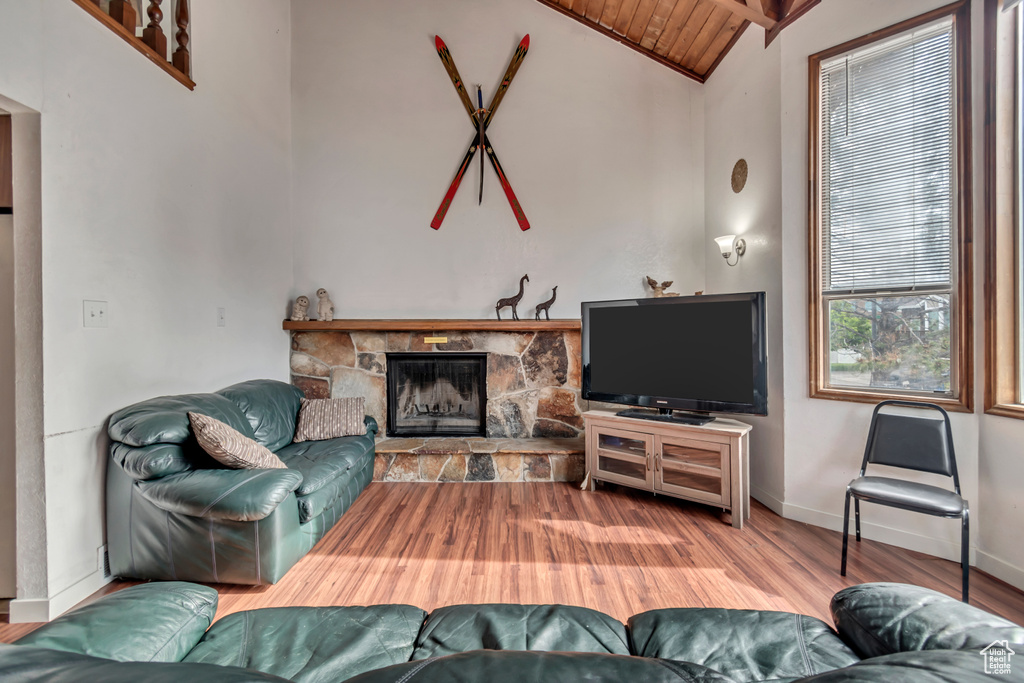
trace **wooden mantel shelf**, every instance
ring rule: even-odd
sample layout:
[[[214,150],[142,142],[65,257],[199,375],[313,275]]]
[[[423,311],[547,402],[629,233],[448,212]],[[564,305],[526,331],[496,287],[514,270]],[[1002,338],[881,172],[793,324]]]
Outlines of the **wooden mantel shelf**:
[[[337,319],[329,322],[313,321],[298,322],[289,320],[283,322],[283,330],[308,331],[499,331],[512,332],[535,331],[577,331],[581,329],[581,321],[577,319],[555,319],[548,321],[525,320],[453,319]]]

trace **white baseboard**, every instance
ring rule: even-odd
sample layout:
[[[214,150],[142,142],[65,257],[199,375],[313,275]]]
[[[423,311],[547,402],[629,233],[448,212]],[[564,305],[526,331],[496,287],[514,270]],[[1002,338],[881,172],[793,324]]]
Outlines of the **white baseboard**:
[[[784,517],[784,504],[782,500],[772,495],[760,488],[755,486],[751,486],[750,493],[752,497],[760,502],[778,515]]]
[[[1009,584],[1018,588],[1024,589],[1024,569],[1011,564],[982,550],[977,550],[977,568]]]
[[[10,606],[9,623],[28,623],[47,622],[52,620],[69,610],[107,584],[113,581],[113,577],[104,577],[102,571],[98,570],[54,596],[48,598],[28,599],[16,599],[11,601]]]
[[[960,562],[960,549],[958,544],[902,530],[862,521],[862,537],[956,562]],[[842,531],[843,516],[791,504],[784,504],[782,517],[840,532]],[[972,545],[969,555],[970,565],[976,565],[977,548]],[[850,534],[853,535],[852,514]]]

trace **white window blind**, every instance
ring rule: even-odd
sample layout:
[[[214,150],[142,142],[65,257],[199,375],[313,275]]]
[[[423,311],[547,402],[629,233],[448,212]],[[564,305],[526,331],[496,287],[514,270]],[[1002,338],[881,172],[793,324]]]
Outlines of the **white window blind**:
[[[951,288],[954,269],[955,191],[955,61],[952,17],[822,62],[820,74],[820,140],[822,287],[824,294]]]

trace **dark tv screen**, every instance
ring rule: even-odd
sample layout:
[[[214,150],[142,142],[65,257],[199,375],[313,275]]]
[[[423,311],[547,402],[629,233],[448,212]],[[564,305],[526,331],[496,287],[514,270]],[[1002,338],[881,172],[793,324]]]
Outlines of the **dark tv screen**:
[[[766,357],[764,351],[764,293],[584,303],[584,398],[651,407],[766,414]]]

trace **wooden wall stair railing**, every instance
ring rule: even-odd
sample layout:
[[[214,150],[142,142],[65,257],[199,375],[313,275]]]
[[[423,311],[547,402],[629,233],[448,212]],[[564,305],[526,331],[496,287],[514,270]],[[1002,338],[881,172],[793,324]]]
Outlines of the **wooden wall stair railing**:
[[[162,27],[164,14],[162,8],[163,0],[150,0],[146,11],[149,22],[140,35],[136,35],[137,11],[131,0],[109,0],[108,11],[104,11],[99,0],[71,0],[98,20],[190,90],[196,88],[191,76],[191,62],[189,50],[190,35],[189,30],[190,15],[188,0],[176,0],[174,19],[178,30],[175,35],[177,46],[169,61],[167,38]]]

